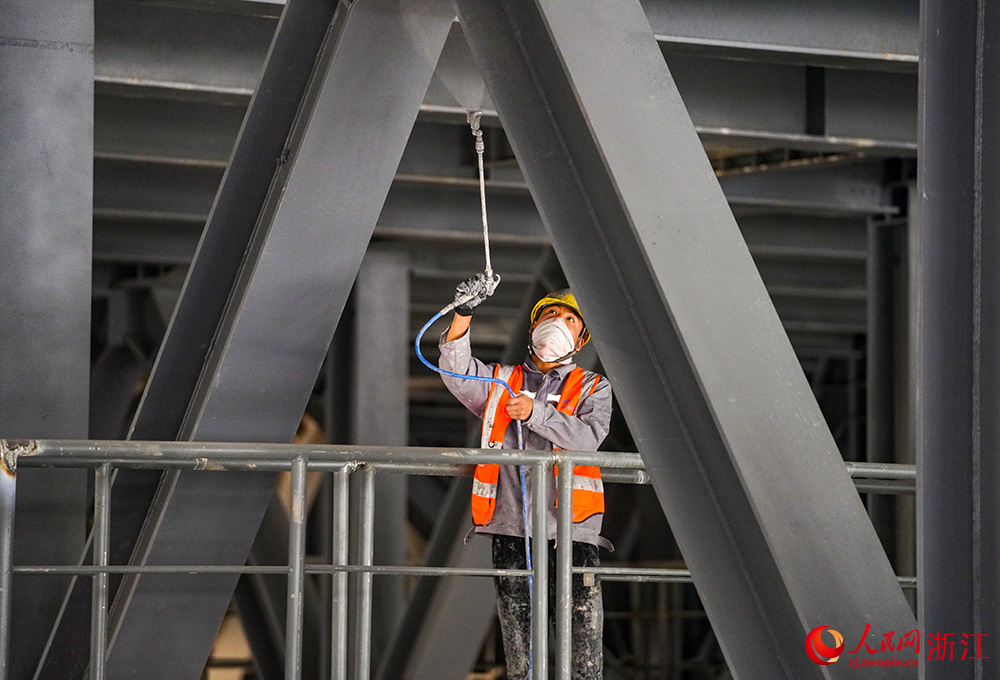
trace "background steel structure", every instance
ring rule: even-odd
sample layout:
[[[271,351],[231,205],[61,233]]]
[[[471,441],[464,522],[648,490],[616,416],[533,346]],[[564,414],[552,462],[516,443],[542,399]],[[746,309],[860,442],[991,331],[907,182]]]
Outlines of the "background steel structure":
[[[94,114],[94,7],[91,0],[74,0],[40,5],[29,0],[15,0],[5,3],[0,18],[0,117],[4,132],[0,137],[0,250],[4,255],[0,286],[0,427],[11,436],[87,437],[89,403],[87,397],[90,368],[92,229]],[[71,561],[80,554],[86,525],[86,480],[78,471],[64,470],[51,477],[32,471],[23,476],[17,505],[24,519],[15,538],[14,548],[18,561]],[[65,580],[44,582],[18,577],[17,608],[25,629],[15,642],[18,653],[11,666],[19,674],[29,673],[30,659],[42,653],[49,629],[58,614]],[[53,543],[40,541],[42,535],[58,537]]]
[[[1000,63],[995,40],[1000,36],[1000,11],[985,4],[960,8],[929,0],[922,7],[923,34],[920,98],[920,225],[914,248],[913,333],[915,448],[920,473],[917,534],[918,577],[922,587],[917,607],[921,625],[929,633],[950,635],[960,651],[922,669],[921,678],[977,678],[997,675],[999,658],[981,650],[973,634],[996,635],[998,628],[996,569],[998,468],[997,381],[997,339],[1000,335],[995,301],[998,287],[996,268],[1000,222],[1000,173],[997,169],[1000,134],[993,114],[998,104]]]
[[[994,16],[982,8],[960,10],[936,2],[837,0],[803,9],[795,0],[763,0],[746,9],[718,0],[640,0],[643,13],[807,382],[849,470],[857,461],[927,464],[919,497],[870,493],[898,489],[898,482],[856,484],[891,563],[905,579],[916,573],[915,518],[920,510],[922,579],[921,622],[953,635],[989,631],[990,455],[989,400],[991,180]],[[0,173],[0,232],[12,256],[0,281],[3,434],[82,436],[101,438],[124,437],[152,365],[160,358],[133,437],[176,438],[224,319],[273,178],[289,176],[284,151],[333,12],[349,4],[269,0],[62,0],[42,5],[14,1],[0,16],[2,115],[9,133],[0,144],[12,170]],[[380,212],[340,259],[364,258],[374,280],[405,282],[408,292],[381,311],[386,333],[359,326],[362,283],[348,301],[329,351],[316,339],[315,372],[276,359],[272,367],[298,376],[277,441],[287,438],[303,405],[331,443],[467,447],[474,423],[401,343],[450,297],[454,283],[482,268],[475,165],[464,107],[485,109],[488,195],[494,256],[505,283],[475,317],[474,346],[482,359],[516,361],[524,357],[525,315],[540,294],[565,285],[574,259],[544,225],[522,167],[481,76],[462,25],[447,18],[441,53],[399,158]],[[606,678],[728,677],[724,657],[693,586],[633,584],[607,587]],[[499,665],[484,580],[422,578],[403,589],[407,635],[386,635],[386,652],[370,660],[383,677],[441,677],[442,658],[455,679]],[[375,542],[396,560],[486,566],[487,552],[464,544],[466,481],[413,476],[391,512],[408,520]],[[90,657],[90,578],[72,589],[61,626],[20,616],[10,662],[29,676],[46,637],[51,638],[40,678],[82,674]],[[610,487],[606,532],[617,547],[609,562],[685,567],[651,487]],[[284,675],[285,579],[249,573],[236,601],[261,678]],[[119,469],[114,478],[109,561],[128,562],[161,473]],[[50,526],[66,529],[60,563],[79,562],[86,515],[83,479],[78,475],[45,510]],[[307,558],[329,562],[339,548],[330,528],[339,482],[325,482],[308,514]],[[275,495],[255,540],[250,564],[282,564],[289,549],[288,510]],[[303,634],[308,647],[330,630],[323,603],[343,584],[313,575],[304,580]],[[20,593],[55,610],[66,582],[19,574]],[[623,417],[621,404],[605,448],[634,451],[635,423]],[[377,390],[360,375],[370,358],[405,368]],[[368,418],[375,394],[401,420],[383,432]],[[989,660],[924,668],[926,673],[989,672]],[[578,358],[588,368],[611,371],[612,359],[592,347]],[[328,677],[330,658],[304,656],[303,675]],[[328,274],[288,254],[283,261],[320,283]],[[301,309],[304,326],[318,328],[337,305],[331,297],[314,318]],[[351,263],[331,293],[345,299],[358,267]],[[249,310],[266,329],[284,327],[289,318]],[[632,111],[648,92],[629,89],[615,104]],[[28,469],[19,480],[22,513],[32,502]],[[222,605],[196,627],[212,638]],[[44,193],[49,219],[22,205]],[[703,171],[673,158],[670,168],[702,178]],[[358,59],[366,64],[378,50],[372,37]],[[275,275],[257,293],[281,295]],[[180,515],[203,515],[202,502],[181,507]],[[956,518],[935,509],[957,498]],[[80,382],[90,358],[90,393]],[[116,593],[122,574],[110,574],[109,590]],[[48,394],[39,409],[19,409]],[[51,332],[24,335],[42,322]],[[945,537],[955,550],[935,550]]]

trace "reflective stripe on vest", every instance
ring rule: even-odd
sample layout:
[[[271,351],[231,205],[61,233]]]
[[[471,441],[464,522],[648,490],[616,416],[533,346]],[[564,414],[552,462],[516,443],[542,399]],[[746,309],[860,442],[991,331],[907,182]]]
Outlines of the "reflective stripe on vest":
[[[598,466],[575,466],[573,473],[573,522],[580,522],[596,514],[605,512],[603,486]],[[502,448],[505,434],[511,419],[506,413],[506,405],[509,398],[509,392],[492,383],[484,412],[481,444],[483,448]],[[489,524],[495,509],[497,485],[499,477],[499,464],[477,465],[475,472],[472,497],[473,522],[477,525]],[[578,367],[573,369],[564,381],[556,409],[568,415],[573,415],[581,399],[592,394],[601,377]],[[493,376],[508,383],[515,393],[520,391],[523,384],[523,368],[497,365]]]
[[[499,474],[499,465],[477,465],[475,469],[471,504],[474,524],[479,525],[488,524],[494,514]],[[502,447],[504,434],[511,419],[506,415],[506,405],[510,394],[495,383],[491,383],[486,406],[484,411],[481,444],[482,448],[493,448]],[[516,367],[498,365],[495,369],[493,377],[504,381],[517,393],[523,384],[523,370],[520,366]]]
[[[605,511],[604,492],[599,466],[573,466],[572,522],[581,522],[594,515]],[[593,393],[600,379],[600,375],[577,368],[570,373],[565,382],[556,409],[569,415],[573,415],[581,399]],[[558,465],[553,470],[558,477]],[[555,504],[558,508],[558,496]],[[557,446],[553,450],[560,450]]]

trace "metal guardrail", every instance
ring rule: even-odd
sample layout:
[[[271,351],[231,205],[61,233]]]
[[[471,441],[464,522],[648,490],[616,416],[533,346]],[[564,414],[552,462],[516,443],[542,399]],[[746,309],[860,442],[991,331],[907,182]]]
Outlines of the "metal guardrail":
[[[599,465],[605,482],[643,484],[651,482],[637,453],[520,451],[394,447],[231,443],[45,440],[0,441],[0,680],[8,679],[12,575],[16,573],[91,576],[94,580],[91,611],[91,680],[105,680],[109,574],[222,573],[287,574],[288,580],[285,680],[298,680],[301,676],[304,574],[324,574],[333,577],[331,636],[334,680],[347,679],[348,573],[359,573],[356,616],[355,679],[370,677],[372,575],[465,576],[530,576],[534,578],[532,632],[535,678],[547,678],[548,552],[535,550],[532,570],[373,565],[374,474],[383,473],[471,477],[475,463],[526,464],[541,479],[556,465]],[[113,470],[117,468],[150,469],[292,471],[288,566],[204,565],[109,565],[110,497]],[[12,566],[12,548],[17,466],[94,468],[95,492],[93,565],[52,565]],[[620,567],[572,568],[570,503],[558,507],[556,562],[556,678],[568,680],[570,676],[571,574],[593,573],[608,581],[657,581],[692,582],[688,570]],[[310,470],[334,473],[333,559],[330,565],[305,565],[306,472]],[[850,463],[847,467],[860,493],[913,493],[916,482],[914,466]],[[357,565],[348,564],[349,475],[361,474],[359,501],[361,517]],[[532,485],[532,513],[543,515],[548,504],[546,484]],[[557,476],[557,493],[566,498],[572,496],[572,475]],[[532,526],[534,545],[547,544],[546,523],[540,521]],[[916,587],[915,578],[899,578],[902,587]]]

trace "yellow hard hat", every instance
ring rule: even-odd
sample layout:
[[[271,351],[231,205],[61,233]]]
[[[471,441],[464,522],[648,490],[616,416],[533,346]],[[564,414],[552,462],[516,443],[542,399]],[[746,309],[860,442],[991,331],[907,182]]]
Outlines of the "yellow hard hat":
[[[584,328],[582,337],[584,346],[590,339],[590,331],[587,329],[585,319],[573,293],[568,289],[563,289],[549,293],[538,301],[532,309],[530,317],[530,323],[534,323],[539,317],[542,311],[547,307],[554,305],[558,305],[566,307],[574,311],[584,323]]]

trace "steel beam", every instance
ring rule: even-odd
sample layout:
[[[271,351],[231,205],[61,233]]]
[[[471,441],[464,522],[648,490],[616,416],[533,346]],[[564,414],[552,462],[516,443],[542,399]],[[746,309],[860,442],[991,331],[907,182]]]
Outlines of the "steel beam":
[[[275,34],[268,62],[262,72],[255,99],[250,103],[240,135],[245,142],[234,150],[202,234],[203,217],[199,221],[199,241],[193,265],[184,286],[186,301],[176,307],[130,433],[131,439],[177,439],[230,295],[235,286],[256,223],[275,172],[275,159],[280,157],[314,65],[315,59],[333,12],[325,3],[307,0],[290,4]],[[126,471],[114,477],[111,562],[120,563],[129,561],[162,475],[147,471]],[[38,667],[39,678],[63,678],[82,673],[87,663],[73,640],[75,623],[90,600],[76,583],[67,595],[66,605]],[[120,578],[112,582],[112,594],[116,591]]]
[[[351,409],[351,441],[356,444],[403,446],[409,444],[408,411],[410,274],[407,253],[370,249],[359,272],[355,286],[354,364]],[[408,484],[405,475],[377,475],[373,481],[375,494],[374,563],[380,565],[401,565],[406,563],[406,536],[408,508]],[[373,583],[370,666],[377,669],[383,659],[406,604],[405,585],[402,579],[389,577]]]
[[[483,639],[496,613],[491,604],[493,593],[492,584],[486,579],[454,579],[420,578],[414,587],[377,677],[382,680],[406,677],[415,679],[458,680],[466,677],[480,651]],[[480,537],[467,546],[463,538],[471,524],[470,496],[472,482],[468,479],[456,479],[452,483],[436,524],[423,560],[423,565],[471,568],[489,568],[491,564],[489,541]]]
[[[519,4],[458,0],[459,16],[567,275],[585,307],[602,358],[731,669],[738,678],[818,678],[855,676],[847,665],[820,667],[799,651],[810,629],[837,621],[847,636],[860,634],[867,622],[877,631],[910,630],[916,625],[758,274],[638,3],[626,1],[570,6],[547,0]],[[914,669],[885,669],[884,677],[910,678]],[[778,466],[786,473],[779,485],[768,472]],[[835,544],[826,540],[831,533],[843,538]],[[645,92],[640,101],[628,93]]]
[[[5,254],[0,294],[0,429],[11,436],[86,436],[88,426],[91,260],[91,236],[94,46],[93,6],[90,0],[61,0],[50,3],[15,0],[5,2],[0,19],[0,110],[0,156],[5,170],[0,173],[0,252]],[[13,559],[18,564],[73,562],[82,550],[87,510],[85,474],[67,469],[52,477],[32,470],[18,474],[17,513]],[[3,660],[12,679],[30,675],[30,667],[43,649],[52,623],[58,614],[67,579],[14,578],[12,654]]]
[[[915,72],[917,63],[919,1],[915,0],[885,1],[845,0],[813,6],[806,15],[794,0],[768,0],[750,6],[730,3],[725,0],[643,0],[642,5],[656,39],[664,50],[706,53],[733,58]]]
[[[1000,619],[996,578],[1000,532],[998,517],[1000,430],[996,416],[1000,400],[1000,382],[996,371],[1000,322],[995,303],[1000,286],[996,265],[1000,252],[1000,134],[995,117],[1000,108],[1000,11],[989,2],[958,6],[938,0],[925,0],[921,14],[919,232],[915,235],[913,321],[914,416],[917,463],[919,469],[917,507],[917,570],[920,592],[917,615],[926,634],[951,634],[965,653],[966,660],[956,657],[921,665],[921,678],[959,680],[996,676],[1000,670],[1000,654],[977,650],[976,641],[995,639]],[[990,635],[986,638],[967,638],[962,635]]]
[[[899,346],[906,343],[898,341],[895,332],[898,325],[895,312],[897,241],[897,228],[891,223],[887,224],[874,221],[869,225],[868,308],[868,327],[866,351],[866,461],[874,463],[896,463],[896,370],[895,356]],[[873,495],[868,498],[868,512],[888,554],[894,558],[896,539],[895,499]]]
[[[395,3],[376,1],[339,6],[284,150],[275,156],[278,167],[225,313],[180,430],[180,438],[276,440],[291,439],[312,388],[362,258],[450,24],[450,6],[438,0]],[[220,620],[236,582],[222,579],[210,597],[177,583],[175,620],[165,617],[165,626],[184,629],[191,653],[156,659],[142,642],[149,639],[148,609],[157,604],[154,584],[143,586],[141,578],[116,612],[117,636],[109,658],[109,670],[142,667],[165,678],[194,673],[207,656],[211,638],[205,634]],[[155,504],[156,530],[140,537],[139,547],[150,546],[144,561],[171,560],[174,533],[190,536],[193,522],[204,526],[202,499],[230,488],[233,482],[183,474],[163,484]],[[212,533],[226,531],[228,547],[207,562],[244,560],[271,492],[269,476],[250,476],[229,508],[216,501]],[[363,89],[368,93],[363,106],[343,94]],[[256,143],[250,137],[242,137],[238,148]],[[372,44],[385,46],[373,57]]]
[[[240,578],[234,596],[259,674],[265,680],[283,678],[283,666],[286,656],[285,632],[287,617],[287,579],[284,575],[245,574]],[[285,564],[289,555],[289,511],[274,493],[261,521],[247,561],[247,565],[258,566]],[[302,585],[303,647],[309,650],[318,650],[325,644],[321,637],[323,605],[314,581],[306,580]],[[319,654],[311,653],[301,659],[303,677],[319,677]]]
[[[722,148],[852,149],[883,155],[910,154],[915,151],[917,0],[875,3],[853,0],[824,4],[803,15],[792,0],[768,0],[744,11],[717,0],[702,4],[689,0],[679,3],[650,0],[645,8],[693,118],[706,142]],[[190,106],[192,117],[212,126],[231,116],[223,110],[241,107],[249,101],[275,21],[259,16],[237,16],[168,6],[104,1],[97,4],[99,43],[97,86],[100,99],[132,100],[115,104],[99,102],[100,111],[149,109],[138,101],[144,98],[181,100]],[[422,108],[422,118],[464,124],[464,106],[493,107],[470,60],[462,32],[453,31]],[[826,83],[827,128],[823,134],[809,134],[806,124],[806,70],[802,63],[831,66]],[[146,125],[123,128],[120,140],[135,139]],[[183,115],[176,122],[166,121],[168,131],[195,122]],[[163,136],[154,133],[151,145],[163,149]],[[168,111],[146,113],[162,121]],[[115,134],[100,134],[100,140],[115,140]],[[180,148],[191,150],[190,142],[182,142]]]
[[[329,3],[290,3],[283,17],[265,74],[247,119],[134,427],[132,436],[144,438],[161,431],[166,438],[288,440],[295,430],[356,273],[451,20],[450,8],[440,2],[385,3],[372,1],[339,6],[331,24]],[[108,668],[113,676],[173,677],[198,676],[236,581],[228,576],[203,580],[128,578],[112,611],[112,637]],[[224,564],[244,561],[274,484],[271,475],[248,475],[238,484],[209,475],[167,474],[161,484],[133,560],[147,564],[186,558]],[[172,592],[170,615],[151,615],[150,607],[161,606],[160,588]],[[342,94],[364,88],[371,95],[363,108]],[[388,45],[372,59],[372,44]],[[150,620],[163,628],[157,635],[150,631]],[[315,51],[331,26],[318,59]],[[174,556],[180,545],[186,546],[183,558]],[[150,649],[149,639],[163,641]]]

